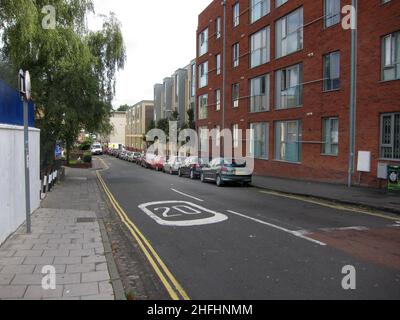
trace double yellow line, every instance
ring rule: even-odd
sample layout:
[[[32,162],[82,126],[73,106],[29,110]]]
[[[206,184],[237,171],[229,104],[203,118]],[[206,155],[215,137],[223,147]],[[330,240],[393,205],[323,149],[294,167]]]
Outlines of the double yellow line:
[[[97,177],[112,205],[118,214],[121,220],[127,227],[135,239],[162,283],[173,300],[190,300],[185,291],[172,274],[146,238],[129,218],[125,212],[121,207],[107,186],[99,172],[100,171],[96,171]]]

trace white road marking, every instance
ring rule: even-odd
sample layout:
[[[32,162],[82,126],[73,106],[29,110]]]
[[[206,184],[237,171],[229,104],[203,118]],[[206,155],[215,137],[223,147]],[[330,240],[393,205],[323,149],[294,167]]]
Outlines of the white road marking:
[[[227,212],[253,221],[279,230],[290,234],[297,237],[314,243],[322,246],[326,246],[326,244],[322,242],[315,240],[304,235],[308,232],[304,230],[293,231],[261,220],[247,216],[243,214],[234,211],[228,210],[227,211]]]
[[[162,201],[158,202],[152,202],[139,205],[139,208],[159,224],[165,226],[175,226],[182,227],[197,226],[222,222],[228,220],[228,216],[218,212],[210,210],[190,202],[182,201]],[[212,214],[212,217],[194,219],[197,217],[205,213],[209,215]],[[182,215],[183,220],[165,220],[172,217],[175,218]],[[180,212],[180,214],[173,214],[174,210],[176,212]],[[154,212],[158,212],[161,216],[158,215]]]
[[[182,192],[175,189],[171,188],[171,190],[179,194],[190,198],[200,202],[204,202],[204,200],[197,198],[188,194]]]
[[[351,230],[358,231],[366,231],[370,230],[369,228],[360,226],[356,226],[352,227],[348,227],[330,228],[322,228],[319,230],[327,232],[343,231],[347,231]]]

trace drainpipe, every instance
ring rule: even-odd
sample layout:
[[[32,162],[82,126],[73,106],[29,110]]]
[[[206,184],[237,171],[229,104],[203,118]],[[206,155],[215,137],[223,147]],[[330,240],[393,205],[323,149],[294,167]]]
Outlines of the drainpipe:
[[[225,116],[226,96],[226,51],[227,31],[227,23],[226,18],[227,14],[226,9],[226,0],[223,0],[221,4],[223,5],[223,25],[224,23],[223,32],[223,74],[222,95],[222,128],[220,129],[224,130],[225,128]]]
[[[352,177],[354,173],[355,169],[355,155],[356,133],[356,119],[357,97],[357,41],[358,13],[357,0],[352,0],[352,5],[354,9],[354,17],[351,18],[355,20],[354,25],[352,20],[351,39],[351,69],[350,92],[350,119],[349,134],[350,138],[349,151],[349,160],[348,183],[349,189],[352,185]]]

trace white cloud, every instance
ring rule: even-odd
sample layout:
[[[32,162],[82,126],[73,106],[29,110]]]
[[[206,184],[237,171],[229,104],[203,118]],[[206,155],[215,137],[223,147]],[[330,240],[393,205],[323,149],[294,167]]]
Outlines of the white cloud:
[[[187,65],[196,55],[196,33],[198,16],[212,0],[152,0],[148,1],[128,0],[94,0],[96,14],[107,14],[112,11],[122,24],[122,29],[127,51],[127,63],[124,70],[118,74],[115,100],[113,103],[115,108],[124,103],[131,105],[139,101],[147,99],[153,100],[153,87],[155,83],[162,82],[163,78],[169,76],[176,70]],[[101,20],[97,17],[89,17],[89,28],[94,29],[101,27]]]

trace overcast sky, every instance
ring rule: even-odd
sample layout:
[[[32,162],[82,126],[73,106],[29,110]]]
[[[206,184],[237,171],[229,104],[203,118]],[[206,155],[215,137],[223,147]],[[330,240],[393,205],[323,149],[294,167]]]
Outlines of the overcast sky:
[[[166,77],[171,76],[178,68],[185,67],[196,55],[196,32],[199,13],[205,9],[212,0],[110,0],[94,0],[96,14],[107,14],[111,11],[115,13],[122,24],[122,30],[127,52],[127,63],[124,70],[118,74],[115,100],[113,104],[115,109],[124,104],[132,105],[142,100],[153,100],[153,85],[160,82]],[[101,19],[94,17],[89,17],[89,28],[98,29],[101,24]]]

